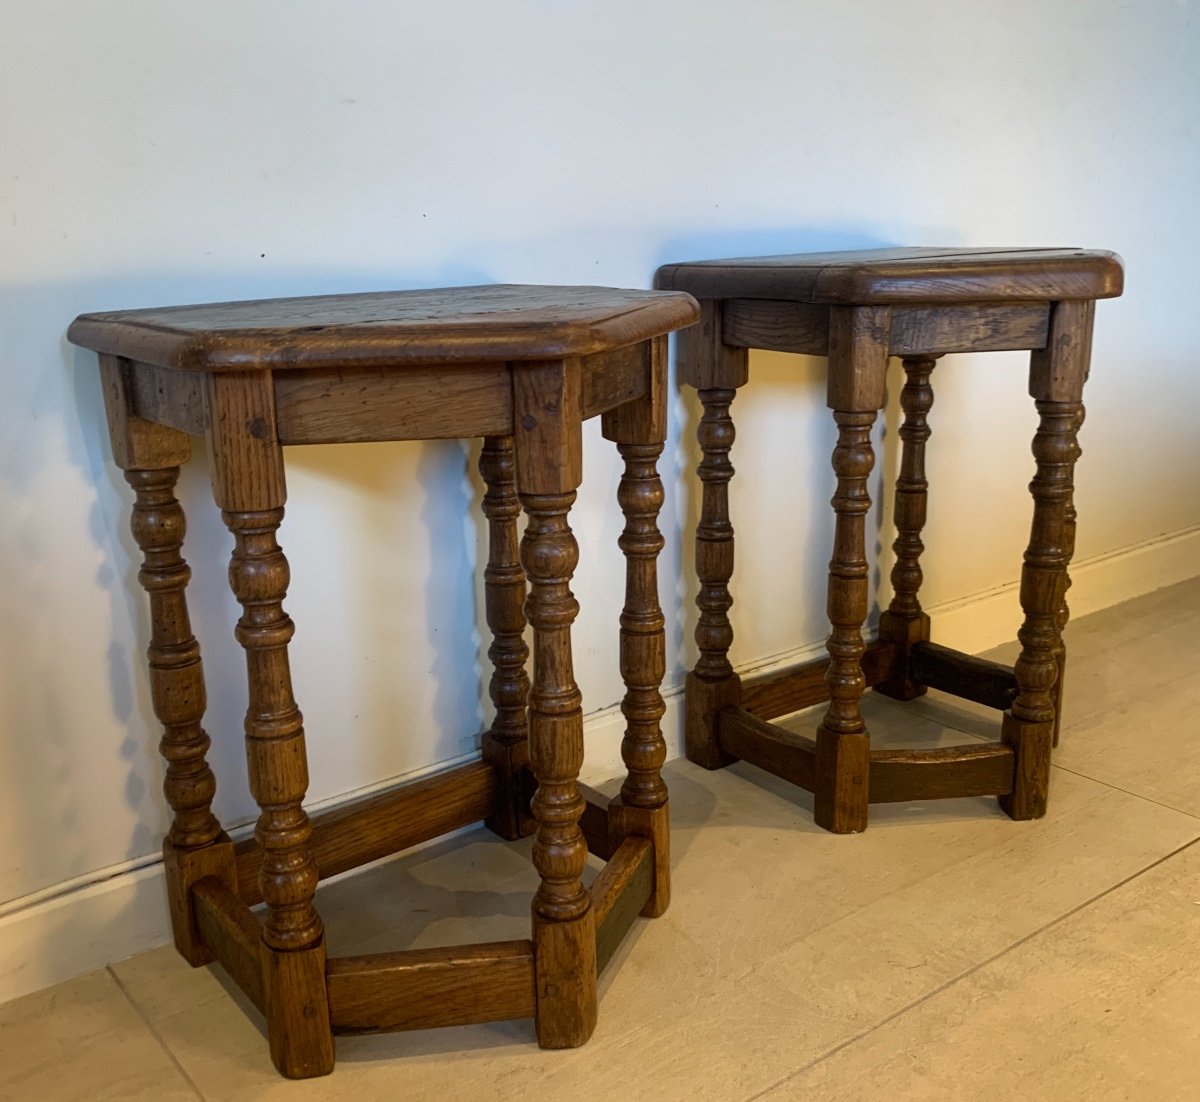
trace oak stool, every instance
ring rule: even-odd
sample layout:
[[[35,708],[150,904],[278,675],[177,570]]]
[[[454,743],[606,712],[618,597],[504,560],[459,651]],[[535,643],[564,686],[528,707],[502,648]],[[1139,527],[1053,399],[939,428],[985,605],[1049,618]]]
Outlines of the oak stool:
[[[637,914],[660,916],[668,902],[668,796],[661,775],[665,627],[657,596],[658,516],[664,491],[655,466],[665,441],[666,333],[696,321],[698,305],[686,294],[581,287],[489,286],[469,288],[281,299],[83,315],[70,327],[69,340],[98,352],[114,458],[136,495],[131,527],[145,559],[138,579],[149,594],[153,627],[149,658],[154,709],[164,727],[165,793],[174,814],[164,849],[175,944],[193,966],[216,959],[266,1017],[272,1061],[286,1077],[300,1078],[332,1071],[335,1035],[532,1017],[543,1048],[573,1047],[586,1042],[596,1022],[596,978]],[[276,537],[285,505],[283,446],[291,444],[480,437],[490,555],[485,573],[495,722],[483,741],[482,759],[308,819],[302,804],[308,783],[302,718],[294,700],[286,651],[294,626],[282,607],[290,573]],[[532,939],[329,959],[314,896],[319,881],[481,819],[507,839],[537,832],[532,854],[541,882],[532,904]],[[579,555],[567,518],[582,477],[581,424],[595,415],[625,461],[617,497],[625,516],[626,599],[619,623],[627,777],[612,802],[576,783],[583,756],[581,696],[573,674],[570,632],[579,607],[568,587]],[[184,598],[190,571],[180,553],[186,521],[173,489],[193,435],[207,436],[215,498],[235,542],[228,577],[243,611],[235,632],[248,661],[249,701],[245,730],[250,787],[261,812],[253,838],[233,844],[210,810],[216,783],[206,760],[205,684]],[[580,881],[589,850],[608,862],[588,891]],[[526,616],[533,636],[533,684],[526,675]],[[517,520],[523,507],[529,523],[518,553]],[[262,923],[250,908],[267,903]]]
[[[815,822],[838,834],[866,829],[869,803],[993,795],[1014,820],[1043,816],[1064,680],[1067,571],[1075,540],[1073,480],[1095,301],[1122,293],[1122,263],[1115,253],[1069,249],[895,248],[679,263],[660,268],[655,286],[690,292],[702,301],[702,323],[681,337],[680,377],[698,389],[704,412],[699,427],[703,498],[696,545],[699,659],[686,684],[686,746],[689,759],[713,770],[741,758],[814,793]],[[742,682],[728,661],[734,538],[727,505],[734,428],[729,405],[747,380],[749,348],[828,356],[828,402],[839,430],[833,457],[836,523],[828,592],[828,658]],[[1033,523],[1021,577],[1021,654],[1012,669],[935,644],[918,598],[927,494],[924,460],[933,366],[944,353],[1031,349],[1029,389],[1041,418],[1034,440]],[[903,451],[895,492],[894,595],[880,622],[878,640],[864,646],[862,627],[868,612],[867,483],[874,461],[870,431],[884,400],[888,356],[903,357]],[[928,750],[872,750],[859,701],[867,687],[899,700],[911,700],[932,687],[1003,711],[999,741]],[[814,740],[785,730],[770,720],[824,701],[829,705]]]

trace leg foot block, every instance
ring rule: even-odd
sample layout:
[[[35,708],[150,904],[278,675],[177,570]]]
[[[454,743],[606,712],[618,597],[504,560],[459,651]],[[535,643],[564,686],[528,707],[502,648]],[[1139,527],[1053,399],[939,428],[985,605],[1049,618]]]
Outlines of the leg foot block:
[[[915,699],[926,694],[927,687],[911,680],[911,667],[908,657],[909,649],[916,643],[930,641],[930,617],[923,612],[913,619],[903,619],[886,610],[880,617],[879,640],[895,643],[897,647],[897,658],[888,677],[874,685],[876,691],[895,699],[903,701]]]
[[[485,820],[487,827],[500,837],[510,840],[515,840],[533,833],[537,826],[530,812],[530,802],[535,784],[528,768],[528,743],[523,741],[515,744],[502,742],[489,732],[484,735],[482,747],[483,757],[496,771],[498,784],[495,809]]]
[[[718,714],[723,707],[741,705],[741,682],[735,677],[715,682],[702,679],[692,672],[687,678],[685,688],[685,750],[688,760],[707,769],[716,770],[732,763],[738,759],[722,751],[718,738]]]
[[[1046,814],[1050,769],[1051,750],[1054,734],[1054,723],[1029,723],[1016,718],[1010,711],[1003,715],[1001,738],[1002,743],[1012,748],[1015,756],[1014,781],[1012,793],[999,797],[1000,807],[1014,820],[1024,820],[1040,818]]]
[[[326,948],[322,941],[311,948],[293,951],[278,951],[263,945],[263,959],[266,1012],[271,1059],[282,1075],[293,1080],[330,1074],[334,1065],[334,1049],[326,982]]]
[[[655,809],[627,807],[618,796],[608,805],[610,840],[614,851],[624,839],[631,836],[645,837],[652,842],[654,857],[654,884],[649,900],[640,913],[643,917],[658,917],[666,911],[670,898],[669,812],[667,804]]]
[[[236,894],[237,888],[237,873],[234,845],[223,832],[214,843],[195,849],[178,848],[169,841],[164,841],[164,862],[168,899],[175,946],[181,955],[195,968],[217,959],[206,945],[200,932],[191,892],[192,885],[207,877],[215,877]]]
[[[814,818],[818,826],[835,833],[856,833],[866,829],[868,818],[870,755],[870,740],[867,734],[839,734],[822,726],[817,730],[815,763]]]
[[[549,922],[535,913],[533,923],[535,954],[536,1009],[535,1022],[539,1046],[548,1049],[573,1048],[584,1044],[591,1036],[597,1021],[597,968],[594,912],[590,904],[584,914],[574,920]]]

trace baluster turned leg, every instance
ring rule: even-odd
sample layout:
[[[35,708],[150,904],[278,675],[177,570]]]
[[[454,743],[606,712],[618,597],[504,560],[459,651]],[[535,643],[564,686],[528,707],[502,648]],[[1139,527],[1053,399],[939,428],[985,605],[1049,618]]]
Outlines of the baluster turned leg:
[[[741,685],[727,656],[734,637],[728,613],[734,602],[728,586],[734,569],[734,531],[729,514],[728,487],[734,473],[729,453],[735,438],[735,427],[729,411],[737,390],[729,388],[709,388],[698,391],[704,411],[697,434],[703,457],[697,470],[703,487],[701,515],[696,534],[695,564],[699,585],[696,603],[700,613],[694,636],[700,653],[695,668],[687,677],[685,692],[686,713],[685,746],[687,759],[708,769],[717,769],[737,760],[719,747],[717,717],[721,708],[741,702]]]
[[[1022,647],[1014,668],[1019,693],[1002,720],[1002,742],[1012,747],[1016,758],[1013,793],[999,798],[1002,808],[1014,819],[1033,819],[1045,815],[1050,774],[1050,758],[1057,713],[1055,691],[1061,654],[1060,618],[1065,604],[1065,590],[1073,536],[1069,519],[1073,495],[1073,468],[1079,452],[1076,435],[1082,420],[1082,388],[1088,369],[1093,302],[1067,302],[1054,306],[1047,348],[1032,354],[1029,386],[1041,419],[1032,446],[1037,471],[1029,487],[1034,500],[1034,515],[1021,578],[1020,597],[1025,619],[1017,635]]]
[[[869,801],[870,740],[859,704],[866,686],[861,661],[865,648],[861,630],[868,611],[868,564],[866,556],[866,519],[871,503],[866,483],[875,463],[870,434],[878,410],[884,406],[890,312],[885,308],[838,307],[831,310],[830,325],[828,404],[839,430],[832,462],[838,485],[831,502],[836,514],[833,552],[829,568],[828,608],[831,630],[827,645],[830,661],[825,681],[830,703],[816,735],[814,817],[817,824],[837,834],[866,830]]]
[[[1040,424],[1032,446],[1038,470],[1030,486],[1035,504],[1032,532],[1022,573],[1021,602],[1025,617],[1017,636],[1023,648],[1014,668],[1020,692],[1004,718],[1002,739],[1014,748],[1018,754],[1016,787],[1010,796],[1001,797],[1002,806],[1015,819],[1037,818],[1045,813],[1055,714],[1055,690],[1059,658],[1059,618],[1063,605],[1068,554],[1066,510],[1070,495],[1070,471],[1075,455],[1074,436],[1078,407],[1073,403],[1039,401]]]
[[[670,857],[668,791],[660,772],[667,753],[660,725],[666,710],[660,689],[665,672],[665,623],[658,596],[657,561],[665,542],[656,524],[665,496],[657,468],[666,437],[667,338],[660,336],[647,344],[647,383],[645,396],[605,413],[601,422],[605,437],[615,442],[625,464],[617,499],[627,522],[618,543],[626,559],[626,592],[620,620],[620,667],[626,690],[621,707],[627,723],[621,751],[627,774],[618,797],[609,803],[610,838],[615,844],[632,835],[650,838],[654,848],[654,884],[642,915],[656,918],[668,908],[670,889]]]
[[[200,934],[191,899],[191,886],[205,877],[215,877],[235,892],[237,879],[233,846],[211,811],[216,782],[205,756],[211,743],[201,724],[206,702],[200,651],[191,629],[185,593],[191,573],[181,553],[186,527],[185,515],[174,494],[180,466],[191,457],[191,443],[187,434],[138,418],[132,411],[126,362],[111,355],[100,355],[101,376],[113,458],[136,495],[130,527],[144,558],[138,580],[148,594],[151,614],[151,639],[148,654],[154,713],[164,727],[159,749],[166,762],[164,791],[174,817],[162,847],[174,941],[179,953],[195,967],[215,959]]]
[[[533,678],[529,698],[529,758],[537,786],[530,808],[537,825],[532,856],[541,880],[532,904],[537,1038],[543,1048],[568,1048],[583,1044],[593,1032],[597,1018],[595,916],[590,895],[580,879],[587,862],[587,849],[579,823],[585,805],[577,781],[584,754],[581,694],[573,672],[571,628],[579,609],[569,584],[578,560],[578,547],[567,518],[582,477],[581,362],[574,359],[522,363],[513,367],[514,441],[518,492],[528,520],[520,556],[530,586],[524,611],[533,632]]]
[[[251,792],[262,811],[254,832],[262,854],[260,885],[267,910],[263,934],[267,980],[268,1024],[273,1057],[284,1075],[303,1078],[332,1068],[332,1048],[324,983],[325,950],[322,923],[313,902],[319,874],[307,845],[312,831],[302,803],[308,785],[303,720],[293,696],[287,650],[295,627],[281,606],[289,583],[289,567],[275,537],[284,509],[239,512],[223,511],[222,515],[236,542],[229,570],[231,587],[244,610],[235,634],[245,650],[249,685],[249,702],[245,723],[246,745]],[[303,1029],[307,1019],[312,1019],[312,1029]]]
[[[835,542],[829,569],[828,613],[832,628],[827,645],[831,661],[825,680],[831,701],[817,734],[817,786],[813,805],[817,824],[841,834],[866,829],[869,738],[859,704],[866,687],[861,661],[865,648],[861,629],[868,612],[868,566],[865,549],[865,517],[871,505],[866,483],[875,461],[869,435],[876,416],[873,412],[834,413],[840,432],[832,463],[839,483],[832,503],[836,513]]]
[[[623,443],[617,445],[626,465],[617,496],[627,521],[620,543],[627,565],[626,598],[621,617],[620,660],[622,676],[627,689],[621,708],[627,722],[621,753],[628,772],[618,799],[609,808],[612,833],[617,837],[639,834],[651,838],[655,846],[655,889],[641,914],[655,918],[666,911],[669,901],[669,830],[668,791],[660,772],[667,755],[660,724],[666,709],[660,690],[665,671],[665,623],[657,592],[657,558],[665,543],[656,523],[664,495],[656,464],[664,443],[635,444]]]
[[[897,558],[890,574],[894,598],[880,619],[879,638],[895,644],[898,652],[892,675],[875,686],[876,691],[900,700],[911,700],[926,693],[925,686],[912,682],[910,675],[909,654],[914,643],[929,641],[931,620],[921,607],[918,595],[923,578],[920,557],[925,548],[920,536],[926,520],[928,488],[925,469],[925,446],[931,434],[926,417],[933,404],[933,391],[928,381],[937,361],[932,357],[908,357],[903,360],[906,381],[901,393],[904,422],[899,432],[903,444],[900,470],[895,487],[895,518],[898,533],[892,548]]]
[[[138,577],[150,600],[151,639],[148,653],[154,711],[164,728],[159,748],[167,765],[163,788],[174,817],[164,843],[164,858],[175,943],[180,953],[195,966],[215,959],[198,931],[189,888],[203,877],[215,876],[233,890],[237,889],[233,847],[211,810],[217,782],[205,758],[211,742],[202,725],[206,697],[199,646],[191,630],[185,591],[192,572],[180,553],[187,527],[183,510],[173,494],[180,468],[170,467],[154,470],[126,469],[125,478],[136,494],[131,529],[144,558]]]
[[[537,983],[537,1028],[539,1044],[547,1048],[575,1047],[589,1038],[596,1022],[596,971],[594,919],[590,896],[580,880],[588,854],[579,823],[584,804],[576,782],[584,754],[581,695],[574,678],[570,634],[579,607],[568,586],[578,559],[578,546],[566,520],[575,492],[556,494],[520,494],[529,521],[522,545],[522,560],[531,585],[525,609],[534,633],[534,675],[530,698],[530,760],[538,785],[531,805],[537,828],[532,857],[541,879],[533,904]]]
[[[245,723],[251,787],[262,812],[254,832],[262,851],[260,882],[267,907],[264,939],[270,947],[281,950],[303,949],[320,940],[323,927],[313,905],[318,873],[307,846],[312,831],[302,805],[308,782],[302,717],[294,699],[286,648],[294,634],[294,624],[282,607],[290,576],[289,566],[275,536],[284,513],[282,508],[251,512],[223,512],[222,516],[236,541],[229,572],[231,586],[243,609],[235,634],[245,650],[249,683],[249,705]]]
[[[1025,554],[1021,585],[1021,602],[1025,617],[1017,636],[1023,648],[1014,666],[1019,692],[1003,721],[1002,739],[1017,751],[1016,782],[1012,795],[1001,797],[1001,806],[1015,819],[1039,818],[1046,810],[1050,758],[1056,714],[1055,689],[1059,669],[1060,649],[1059,618],[1064,604],[1066,571],[1068,562],[1067,507],[1071,493],[1071,471],[1076,453],[1074,434],[1078,419],[1077,403],[1037,401],[1041,421],[1032,446],[1038,470],[1030,486],[1035,504],[1031,538]]]
[[[215,497],[235,542],[229,569],[229,583],[243,610],[235,634],[245,653],[249,689],[245,739],[251,794],[262,811],[254,832],[261,852],[259,883],[267,908],[263,933],[263,967],[268,1035],[272,1059],[283,1076],[302,1079],[332,1071],[334,1054],[325,977],[326,949],[322,922],[313,905],[319,874],[308,845],[312,829],[303,807],[308,780],[303,720],[294,698],[287,649],[295,628],[282,606],[290,579],[289,565],[276,539],[286,497],[281,449],[277,438],[270,376],[264,373],[228,374],[208,378],[209,441]]]
[[[489,524],[489,556],[484,576],[487,623],[494,639],[487,653],[493,669],[488,689],[495,709],[495,720],[483,739],[483,757],[497,769],[501,781],[497,805],[486,825],[502,837],[514,839],[530,833],[534,825],[529,811],[527,698],[530,684],[526,670],[529,651],[524,639],[526,578],[520,564],[517,519],[522,508],[515,489],[513,442],[511,436],[486,437],[478,466],[487,487],[482,507]]]
[[[1051,746],[1057,747],[1060,740],[1065,686],[1066,650],[1064,633],[1070,617],[1070,611],[1066,596],[1072,582],[1068,570],[1064,577],[1063,603],[1057,617],[1059,643],[1056,652],[1058,671],[1055,687],[1055,724]],[[1076,536],[1077,514],[1074,502],[1074,488],[1072,479],[1071,495],[1066,505],[1066,551],[1069,564],[1074,555]],[[1076,434],[1082,426],[1085,416],[1084,406],[1080,405],[1075,428]],[[1081,456],[1081,449],[1076,441],[1075,462]]]

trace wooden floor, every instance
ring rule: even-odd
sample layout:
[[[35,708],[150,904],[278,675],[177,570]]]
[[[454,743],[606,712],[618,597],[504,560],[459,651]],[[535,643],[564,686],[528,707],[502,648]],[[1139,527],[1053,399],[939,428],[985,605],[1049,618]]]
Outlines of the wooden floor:
[[[539,1051],[529,1022],[339,1040],[334,1076],[292,1084],[276,1078],[259,1028],[210,969],[191,970],[169,949],[155,950],[0,1008],[0,1099],[194,1099],[481,1100],[875,1100],[1196,1099],[1200,1089],[1200,578],[1072,623],[1069,704],[1046,820],[1010,823],[989,799],[874,807],[865,835],[837,837],[814,828],[807,797],[744,764],[713,774],[678,760],[667,768],[675,827],[673,902],[666,918],[639,922],[602,980],[599,1028],[587,1048],[566,1052]],[[503,844],[480,830],[322,888],[319,899],[337,953],[525,936],[532,873],[524,844]],[[868,718],[897,745],[935,745],[991,732],[982,710],[933,696],[909,705],[871,697]]]

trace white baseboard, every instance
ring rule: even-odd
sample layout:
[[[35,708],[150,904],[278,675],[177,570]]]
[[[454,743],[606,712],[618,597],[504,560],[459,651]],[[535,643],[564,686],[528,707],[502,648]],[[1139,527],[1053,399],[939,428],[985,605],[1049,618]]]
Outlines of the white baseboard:
[[[122,873],[11,912],[0,919],[0,1002],[29,993],[169,941],[171,936],[166,910],[166,897],[161,859],[133,871]]]
[[[0,918],[0,1002],[11,999],[171,941],[161,861],[147,860],[105,870],[9,904]],[[1076,563],[1072,570],[1073,586],[1069,594],[1074,618],[1200,575],[1200,530],[1198,526]],[[1016,582],[930,609],[939,643],[974,654],[1012,639],[1020,619]],[[587,760],[583,779],[593,783],[621,772],[620,745],[624,722],[616,707],[585,717]],[[662,723],[669,759],[683,755],[683,688],[675,687],[664,693],[667,709]],[[824,650],[821,639],[748,666],[743,672],[762,672],[816,656]],[[320,809],[363,794],[358,791],[321,804]],[[371,788],[384,788],[404,778],[394,778]],[[443,761],[439,769],[457,764]]]
[[[1200,525],[1075,562],[1070,569],[1072,584],[1068,596],[1073,619],[1200,575]],[[929,609],[937,643],[974,654],[1014,639],[1021,620],[1018,581]]]

